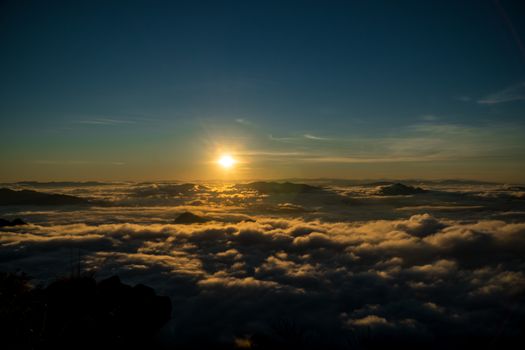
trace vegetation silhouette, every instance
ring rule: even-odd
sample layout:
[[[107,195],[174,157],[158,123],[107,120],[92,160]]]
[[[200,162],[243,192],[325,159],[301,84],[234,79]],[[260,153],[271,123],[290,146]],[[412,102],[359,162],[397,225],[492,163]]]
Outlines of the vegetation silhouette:
[[[12,220],[4,219],[0,218],[0,228],[5,227],[11,227],[16,226],[27,225],[27,222],[23,221],[22,219],[18,218]]]
[[[122,283],[116,275],[97,283],[92,274],[84,274],[57,279],[46,287],[31,285],[29,277],[22,273],[0,273],[0,329],[3,349],[47,349],[56,348],[89,349],[102,346],[106,348],[154,348],[159,346],[155,341],[155,336],[163,325],[171,318],[172,308],[170,298],[163,296],[157,296],[153,289],[141,284],[132,287]]]

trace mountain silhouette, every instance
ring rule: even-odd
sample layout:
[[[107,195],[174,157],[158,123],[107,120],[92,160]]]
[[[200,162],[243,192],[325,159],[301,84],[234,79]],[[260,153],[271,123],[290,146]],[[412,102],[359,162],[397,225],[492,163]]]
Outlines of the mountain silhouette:
[[[89,201],[83,198],[61,194],[54,194],[39,192],[31,190],[14,190],[7,188],[0,188],[0,205],[6,206],[17,205],[48,205],[52,206],[57,205],[71,205],[88,204]]]
[[[376,192],[377,195],[385,196],[408,195],[423,193],[429,192],[419,187],[410,186],[399,183],[395,183],[389,185],[381,186]]]
[[[242,189],[256,190],[260,193],[267,194],[274,194],[297,193],[309,193],[318,192],[322,191],[322,188],[306,184],[299,184],[288,182],[281,183],[277,182],[254,182],[246,184],[237,184],[235,188]]]
[[[203,223],[208,221],[208,219],[207,218],[199,216],[190,212],[183,212],[175,219],[174,223],[177,224],[184,224]]]

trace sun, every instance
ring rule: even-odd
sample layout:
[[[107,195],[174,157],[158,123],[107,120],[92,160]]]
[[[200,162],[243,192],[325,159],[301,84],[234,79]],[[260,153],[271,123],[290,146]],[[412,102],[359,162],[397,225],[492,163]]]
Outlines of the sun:
[[[218,159],[217,163],[222,167],[226,169],[228,169],[232,167],[236,162],[236,161],[232,156],[228,154],[224,154]]]

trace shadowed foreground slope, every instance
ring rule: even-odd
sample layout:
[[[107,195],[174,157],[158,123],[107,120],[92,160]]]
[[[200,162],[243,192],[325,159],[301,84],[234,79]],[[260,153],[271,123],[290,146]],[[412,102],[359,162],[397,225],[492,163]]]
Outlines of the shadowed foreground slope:
[[[116,276],[97,282],[90,276],[84,276],[59,279],[44,288],[31,286],[26,275],[0,273],[0,328],[2,335],[2,349],[92,348],[109,346],[116,348],[142,346],[149,348],[155,347],[154,336],[171,317],[171,300],[167,297],[157,296],[152,288],[140,284],[133,287],[122,283]]]

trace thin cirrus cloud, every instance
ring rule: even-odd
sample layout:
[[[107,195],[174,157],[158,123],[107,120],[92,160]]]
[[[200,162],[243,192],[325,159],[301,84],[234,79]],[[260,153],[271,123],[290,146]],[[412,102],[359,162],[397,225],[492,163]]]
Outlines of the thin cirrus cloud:
[[[303,137],[310,140],[324,141],[328,141],[331,140],[330,138],[322,137],[310,134],[306,133],[308,134],[304,134]]]
[[[285,157],[299,162],[346,163],[378,163],[450,160],[485,157],[494,157],[512,154],[506,151],[521,152],[525,147],[520,141],[522,129],[516,126],[502,125],[483,125],[479,126],[439,123],[434,118],[425,118],[425,122],[406,126],[394,134],[385,134],[380,137],[353,136],[321,137],[310,134],[306,134],[299,136],[279,137],[269,136],[269,142],[266,149],[252,150],[245,153],[256,158],[260,156]]]
[[[236,118],[235,121],[237,123],[246,126],[255,126],[255,124],[251,121],[244,118]]]
[[[325,141],[337,141],[337,139],[335,138],[323,137],[315,135],[311,133],[306,133],[300,136],[278,137],[275,136],[270,134],[268,137],[269,140],[274,141],[286,143],[300,143],[306,141],[304,140]]]
[[[525,82],[520,82],[520,83],[510,86],[498,92],[489,95],[477,101],[480,104],[484,104],[489,105],[507,102],[525,100]]]
[[[80,120],[73,122],[76,124],[100,125],[114,125],[131,124],[135,124],[138,122],[135,120],[111,119],[107,118],[93,118],[95,119],[90,119]]]
[[[118,166],[126,164],[124,162],[116,161],[106,162],[98,161],[76,160],[64,160],[66,161],[58,160],[38,160],[34,161],[35,164],[44,165],[114,165]]]

